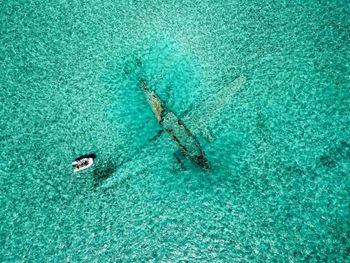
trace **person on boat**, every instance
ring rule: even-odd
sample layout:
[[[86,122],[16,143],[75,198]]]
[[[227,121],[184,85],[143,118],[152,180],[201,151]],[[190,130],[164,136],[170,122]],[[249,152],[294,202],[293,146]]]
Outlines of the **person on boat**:
[[[88,168],[92,166],[93,163],[96,156],[95,154],[86,154],[88,155],[83,155],[75,159],[76,160],[72,162],[72,166],[74,167],[74,171],[72,172],[77,172]]]

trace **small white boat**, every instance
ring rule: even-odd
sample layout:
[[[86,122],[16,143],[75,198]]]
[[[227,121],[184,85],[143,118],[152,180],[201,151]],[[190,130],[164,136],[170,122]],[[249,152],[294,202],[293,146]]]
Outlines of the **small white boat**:
[[[73,172],[77,172],[83,170],[84,170],[92,166],[93,163],[95,158],[96,158],[96,155],[92,154],[88,155],[84,155],[80,157],[78,157],[73,163],[72,161],[72,165],[74,168]]]

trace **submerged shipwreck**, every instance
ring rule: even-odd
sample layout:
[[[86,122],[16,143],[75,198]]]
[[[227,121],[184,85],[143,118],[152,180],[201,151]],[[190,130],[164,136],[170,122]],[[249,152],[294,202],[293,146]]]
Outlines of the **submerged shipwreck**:
[[[162,130],[168,133],[173,142],[178,146],[181,153],[186,158],[204,170],[211,170],[212,166],[209,162],[201,145],[194,134],[199,135],[209,142],[213,140],[209,125],[224,109],[225,105],[227,105],[246,82],[245,76],[240,75],[229,84],[220,89],[213,95],[198,101],[188,111],[184,112],[180,118],[174,113],[166,107],[166,105],[155,92],[147,85],[147,81],[141,77],[137,78],[138,84],[146,97],[150,106],[153,111],[158,123],[162,126]],[[99,187],[106,189],[124,181],[131,175],[141,173],[148,166],[152,164],[156,165],[159,160],[150,153],[155,144],[149,142],[148,146],[141,150],[136,158],[132,158],[122,163],[118,168],[113,175],[99,183]],[[156,137],[160,137],[161,133],[158,133]],[[178,161],[180,160],[175,156]]]

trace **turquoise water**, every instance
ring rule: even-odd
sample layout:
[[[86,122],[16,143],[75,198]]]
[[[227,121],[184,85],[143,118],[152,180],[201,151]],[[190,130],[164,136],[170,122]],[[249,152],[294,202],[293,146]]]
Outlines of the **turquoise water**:
[[[350,8],[347,1],[245,1],[153,1],[44,1],[2,1],[0,12],[0,102],[0,122],[1,228],[1,262],[180,262],[346,262],[350,256],[350,25]],[[199,109],[199,124],[190,118],[186,120],[195,131],[212,166],[212,171],[203,171],[184,158],[179,164],[173,154],[178,149],[165,133],[153,140],[160,128],[137,81],[141,75],[179,117]],[[78,173],[72,173],[71,163],[77,156],[93,152],[98,156],[92,168]],[[211,115],[213,109],[200,106],[214,97],[219,111]],[[234,80],[243,76],[246,80],[240,88],[233,88]],[[220,96],[223,89],[233,92]]]

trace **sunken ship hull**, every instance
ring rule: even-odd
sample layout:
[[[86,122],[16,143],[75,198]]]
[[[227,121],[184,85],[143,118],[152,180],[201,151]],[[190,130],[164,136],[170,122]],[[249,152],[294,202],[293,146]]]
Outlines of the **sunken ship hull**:
[[[196,164],[204,169],[211,169],[210,165],[206,156],[199,142],[181,119],[179,118],[172,112],[167,109],[164,104],[157,95],[157,94],[148,87],[144,79],[140,79],[139,84],[144,92],[158,122],[169,135],[172,140],[177,144],[184,156]]]

